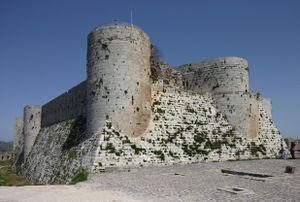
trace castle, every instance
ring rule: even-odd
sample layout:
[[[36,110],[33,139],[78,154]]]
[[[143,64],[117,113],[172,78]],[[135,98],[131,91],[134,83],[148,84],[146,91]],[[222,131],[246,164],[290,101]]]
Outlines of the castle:
[[[41,183],[67,183],[79,169],[84,168],[92,172],[115,167],[141,166],[180,163],[192,163],[206,161],[270,157],[276,156],[282,142],[282,137],[272,121],[272,105],[270,100],[262,97],[259,93],[251,93],[249,89],[249,71],[248,62],[244,59],[236,57],[224,57],[197,63],[183,65],[173,69],[166,63],[155,57],[155,48],[151,43],[147,34],[134,25],[115,22],[95,28],[88,36],[87,55],[87,79],[44,105],[25,106],[23,117],[17,118],[15,126],[14,149],[14,165],[15,169],[30,180]]]

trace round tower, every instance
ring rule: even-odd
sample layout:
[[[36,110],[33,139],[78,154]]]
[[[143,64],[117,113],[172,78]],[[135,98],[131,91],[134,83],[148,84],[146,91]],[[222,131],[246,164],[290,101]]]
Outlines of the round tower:
[[[249,89],[249,82],[248,63],[246,59],[235,57],[225,57],[204,61],[199,63],[184,65],[179,68],[183,73],[184,88],[202,93],[208,92],[217,93],[247,92]]]
[[[24,142],[24,154],[25,158],[27,157],[31,150],[37,136],[40,130],[41,126],[41,107],[40,105],[36,105],[34,106],[26,106],[24,109],[24,114],[23,118],[24,118],[23,122],[24,126],[23,128]]]
[[[151,93],[150,70],[150,54],[151,54],[149,37],[140,29],[132,25],[118,23],[114,23],[98,27],[91,32],[88,36],[87,67],[87,125],[88,135],[91,135],[99,131],[105,124],[106,120],[110,120],[115,128],[130,136],[138,136],[144,133],[149,123],[151,112]]]

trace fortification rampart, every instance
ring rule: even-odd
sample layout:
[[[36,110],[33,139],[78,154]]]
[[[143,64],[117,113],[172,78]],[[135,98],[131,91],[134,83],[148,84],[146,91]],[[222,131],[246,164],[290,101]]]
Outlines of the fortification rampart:
[[[249,91],[249,87],[248,62],[244,59],[236,57],[227,57],[223,58],[219,58],[202,62],[191,64],[183,65],[178,68],[183,73],[183,84],[186,90],[190,90],[201,93],[211,92],[214,93],[220,93],[228,91],[237,92],[245,92]]]
[[[16,150],[18,148],[23,147],[23,140],[24,142],[23,137],[23,117],[17,117],[15,121],[14,129],[13,144],[13,150]]]
[[[87,126],[88,134],[92,135],[104,126],[106,119],[111,119],[116,128],[131,136],[140,136],[146,129],[150,120],[151,106],[150,60],[150,42],[148,36],[141,30],[133,26],[113,23],[109,25],[103,26],[97,28],[89,34],[88,39],[87,70],[88,81],[87,86]]]
[[[239,92],[241,93],[214,94],[213,97],[217,106],[226,116],[230,124],[234,126],[238,134],[252,139],[256,137],[258,133],[258,127],[259,111],[258,106],[259,100],[256,94],[252,94],[244,92]]]
[[[261,98],[260,101],[263,108],[266,112],[268,116],[267,118],[271,119],[272,117],[272,103],[271,99],[265,98]]]
[[[86,81],[84,81],[79,84],[61,95],[52,100],[46,104],[42,106],[42,110],[41,125],[43,127],[47,126],[73,118],[80,116],[86,116]]]
[[[151,59],[151,69],[152,91],[173,91],[171,92],[180,91],[182,88],[182,76],[181,72],[173,68],[168,64],[165,62],[155,59]]]
[[[37,105],[33,106],[26,106],[24,109],[24,113],[23,118],[24,118],[23,122],[24,126],[23,128],[24,142],[24,154],[25,158],[27,157],[30,152],[33,145],[40,129],[41,127],[41,112],[42,108],[40,105]]]
[[[14,154],[18,154],[14,161],[13,166],[31,181],[41,183],[60,183],[69,182],[78,171],[84,168],[90,171],[102,170],[107,166],[137,166],[180,163],[194,163],[204,160],[213,161],[267,156],[272,157],[276,156],[280,148],[281,136],[271,120],[272,110],[271,101],[261,97],[259,93],[249,93],[249,80],[248,63],[245,59],[234,57],[219,58],[198,63],[184,65],[177,69],[172,68],[166,63],[157,59],[154,46],[150,44],[149,37],[142,30],[132,25],[113,23],[95,28],[88,36],[87,55],[87,79],[68,91],[42,106],[25,106],[22,127],[22,120],[18,119],[15,127]],[[20,164],[21,169],[17,169]]]

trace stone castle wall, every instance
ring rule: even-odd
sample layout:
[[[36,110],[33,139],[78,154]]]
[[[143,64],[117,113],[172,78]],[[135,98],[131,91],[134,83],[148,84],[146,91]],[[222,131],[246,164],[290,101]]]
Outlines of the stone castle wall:
[[[261,97],[259,93],[249,93],[249,76],[248,63],[245,59],[234,57],[219,58],[198,63],[183,65],[178,68],[172,68],[166,63],[155,58],[151,50],[152,46],[146,33],[132,25],[115,23],[97,27],[88,35],[87,56],[87,79],[63,94],[42,106],[27,106],[24,110],[23,121],[18,119],[15,128],[14,151],[15,157],[13,165],[22,165],[23,173],[30,181],[46,183],[64,183],[69,181],[79,169],[84,168],[90,171],[100,169],[107,166],[117,166],[183,163],[187,163],[268,156],[277,156],[282,137],[272,121],[272,105],[271,100]]]
[[[24,140],[24,154],[25,158],[27,157],[30,152],[33,145],[41,127],[41,112],[42,108],[40,105],[37,105],[33,106],[26,106],[24,109],[23,122],[24,126],[23,130]]]
[[[61,95],[52,100],[46,104],[42,106],[42,112],[41,123],[42,127],[48,126],[56,123],[80,116],[86,116],[86,81],[84,81],[79,84]]]
[[[200,93],[204,93],[208,92],[217,93],[230,92],[243,91],[241,92],[249,91],[248,63],[245,59],[234,57],[227,57],[223,58],[219,58],[198,63],[183,65],[178,68],[183,73],[183,84],[185,89],[195,91]]]
[[[272,103],[271,99],[265,98],[261,98],[260,101],[263,108],[266,112],[268,114],[268,118],[272,118]]]
[[[256,137],[258,133],[258,120],[259,114],[258,105],[259,101],[256,94],[251,94],[244,92],[236,92],[238,93],[222,94],[215,94],[213,97],[217,106],[226,116],[230,124],[235,127],[237,133],[249,138],[252,139]]]
[[[87,87],[87,126],[88,134],[91,135],[95,133],[104,126],[106,119],[110,119],[117,128],[130,136],[138,136],[143,134],[147,127],[150,118],[151,108],[151,94],[150,71],[150,55],[151,55],[149,38],[141,29],[128,25],[111,24],[97,28],[89,34],[88,38],[87,71],[88,80]]]
[[[13,145],[13,150],[15,150],[21,147],[23,147],[23,141],[24,143],[23,136],[23,117],[18,117],[17,119],[16,117],[14,128]]]
[[[13,150],[12,154],[13,162],[12,166],[14,170],[16,167],[16,165],[20,165],[20,164],[22,160],[23,155],[22,154],[24,146],[23,126],[23,117],[18,117],[17,119],[16,117],[14,128],[13,145]]]

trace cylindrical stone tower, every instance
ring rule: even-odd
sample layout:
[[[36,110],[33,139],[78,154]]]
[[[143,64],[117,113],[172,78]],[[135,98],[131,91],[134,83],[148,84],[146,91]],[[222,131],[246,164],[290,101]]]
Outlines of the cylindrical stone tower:
[[[184,87],[188,90],[196,91],[202,93],[208,92],[217,93],[247,92],[249,89],[249,82],[248,63],[246,59],[235,57],[225,57],[204,61],[199,63],[184,65],[179,67],[179,69],[183,74]]]
[[[148,36],[140,29],[132,25],[122,24],[114,23],[98,27],[91,32],[88,37],[87,68],[87,125],[88,135],[91,135],[99,131],[104,125],[107,120],[111,120],[114,127],[129,136],[139,136],[143,134],[147,128],[150,119],[151,111],[151,93],[150,70],[150,42]]]
[[[23,117],[17,117],[15,123],[14,128],[13,145],[13,151],[14,151],[19,148],[22,147],[23,147],[23,140],[24,142],[23,137]]]
[[[41,107],[40,105],[36,105],[34,106],[26,106],[24,109],[24,114],[23,118],[24,118],[23,122],[24,126],[23,128],[24,142],[24,154],[25,158],[27,157],[30,152],[33,145],[40,130],[41,126]]]

